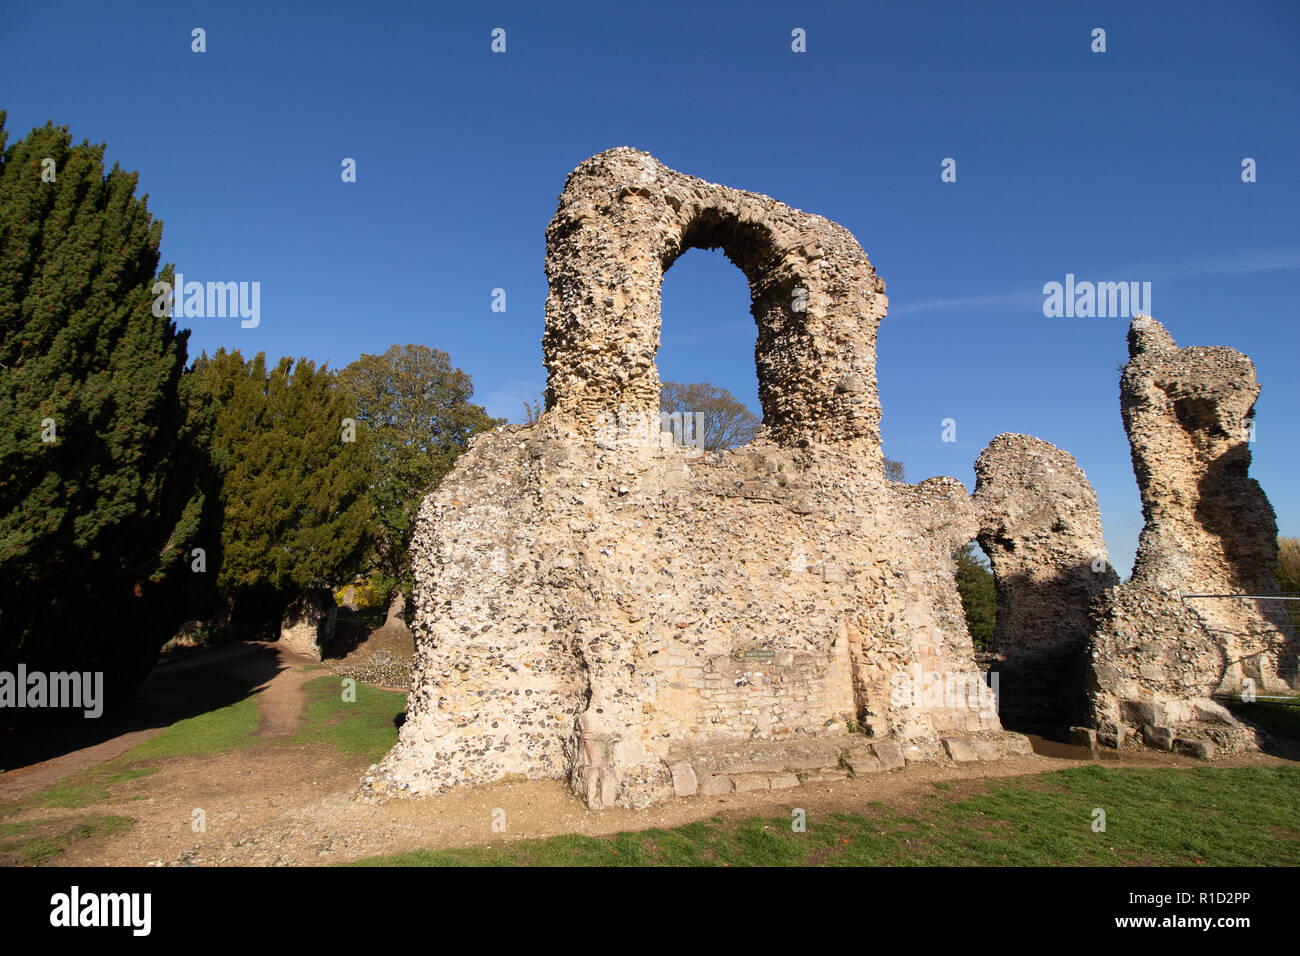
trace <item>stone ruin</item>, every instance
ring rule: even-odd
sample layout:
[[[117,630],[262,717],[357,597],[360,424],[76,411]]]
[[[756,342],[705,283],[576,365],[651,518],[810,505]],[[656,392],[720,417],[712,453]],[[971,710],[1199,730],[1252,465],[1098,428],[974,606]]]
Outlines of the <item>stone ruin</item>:
[[[978,535],[1015,544],[993,560],[1009,604],[1004,650],[1008,664],[1083,659],[1087,603],[1114,573],[1081,575],[1102,547],[1095,495],[1070,456],[1023,436],[1000,436],[985,454],[975,501],[953,477],[905,485],[884,476],[874,342],[887,306],[885,286],[850,232],[762,195],[709,183],[668,169],[644,152],[621,147],[596,155],[571,173],[547,233],[546,411],[536,423],[481,433],[423,505],[414,537],[416,665],[400,741],[362,783],[368,796],[414,795],[515,777],[566,779],[590,807],[646,805],[664,797],[795,786],[804,779],[892,769],[908,761],[966,761],[1032,752],[1027,738],[1004,730],[974,653],[955,582],[954,551]],[[664,272],[689,248],[720,248],[747,275],[758,332],[755,354],[765,426],[745,448],[709,453],[680,441],[658,413],[660,296]],[[1052,603],[1059,623],[1045,638],[1013,593]]]
[[[281,622],[278,640],[280,646],[294,653],[318,662],[322,660],[322,649],[332,638],[336,629],[338,610],[331,591],[321,589],[312,589],[294,598],[286,608]]]
[[[1086,718],[1085,679],[1087,645],[1091,632],[1087,610],[1099,592],[1119,582],[1108,560],[1095,492],[1072,455],[1029,435],[1001,434],[994,438],[975,462],[976,486],[973,498],[980,526],[978,541],[989,559],[999,597],[993,642],[998,656],[992,666],[1000,675],[1001,715],[1020,724],[1080,725]]]
[[[1211,695],[1242,692],[1249,678],[1261,693],[1296,687],[1295,641],[1284,605],[1234,595],[1277,595],[1277,531],[1274,513],[1259,483],[1247,476],[1255,401],[1259,393],[1252,362],[1238,351],[1221,347],[1178,348],[1165,328],[1149,317],[1138,317],[1129,330],[1130,359],[1121,378],[1121,406],[1146,519],[1130,581],[1109,589],[1092,607],[1088,725],[1105,745],[1122,746],[1139,738],[1149,746],[1209,757],[1218,749],[1237,751],[1254,746],[1254,732],[1234,719]]]

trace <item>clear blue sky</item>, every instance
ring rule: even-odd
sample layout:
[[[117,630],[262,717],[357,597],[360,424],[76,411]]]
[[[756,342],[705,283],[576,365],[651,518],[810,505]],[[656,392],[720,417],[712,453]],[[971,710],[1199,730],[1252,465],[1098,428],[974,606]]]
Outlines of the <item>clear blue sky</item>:
[[[584,3],[54,3],[0,3],[0,100],[12,138],[51,118],[139,175],[154,214],[164,221],[163,257],[192,279],[261,282],[261,326],[244,330],[237,319],[195,319],[190,354],[223,347],[328,360],[334,368],[398,342],[440,347],[470,374],[488,411],[519,420],[520,396],[540,393],[545,377],[540,346],[546,292],[543,233],[568,172],[589,155],[620,144],[643,148],[677,170],[771,196],[849,227],[888,284],[891,312],[880,328],[878,368],[886,454],[905,462],[909,481],[946,473],[973,485],[972,461],[998,431],[1028,432],[1072,452],[1097,488],[1112,561],[1126,573],[1142,520],[1117,398],[1127,319],[1045,319],[1041,287],[1051,280],[1152,281],[1153,311],[1181,345],[1230,345],[1254,359],[1262,386],[1253,472],[1273,501],[1282,534],[1300,535],[1297,304],[1300,282],[1300,2],[1188,3]],[[752,323],[744,277],[718,252],[691,251],[665,277],[662,377],[724,385],[757,410]],[[341,183],[342,158],[357,159],[358,182]],[[939,181],[944,157],[957,159],[957,183]],[[491,289],[507,289],[507,312],[491,312]],[[207,53],[191,53],[192,28],[206,29]],[[941,420],[955,418],[958,442],[941,443]],[[1258,182],[1241,182],[1242,158],[1256,159]],[[490,52],[492,28],[506,29],[506,53]],[[1091,53],[1093,28],[1105,28],[1107,52]],[[807,53],[791,52],[793,28],[806,30]]]

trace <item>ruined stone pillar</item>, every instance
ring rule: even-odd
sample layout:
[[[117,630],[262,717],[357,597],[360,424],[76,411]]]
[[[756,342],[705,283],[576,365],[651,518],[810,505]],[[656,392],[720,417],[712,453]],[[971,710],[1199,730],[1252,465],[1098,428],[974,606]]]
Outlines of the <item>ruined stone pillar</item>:
[[[1263,688],[1295,686],[1294,647],[1282,605],[1269,606],[1250,600],[1192,595],[1276,594],[1277,534],[1274,512],[1258,483],[1249,476],[1251,423],[1259,390],[1252,362],[1240,352],[1224,347],[1178,347],[1165,328],[1151,317],[1138,316],[1129,329],[1130,359],[1121,378],[1121,405],[1146,519],[1131,580],[1104,593],[1093,612],[1091,719],[1101,741],[1120,746],[1139,737],[1149,745],[1209,756],[1217,749],[1251,746],[1251,736],[1209,697],[1217,691],[1240,693],[1247,677]]]
[[[1001,434],[994,438],[977,459],[974,501],[980,527],[978,541],[990,560],[998,597],[994,642],[998,657],[1003,722],[1071,726],[1084,718],[1084,662],[1089,634],[1089,608],[1098,592],[1119,582],[1107,556],[1096,496],[1087,478],[1070,454],[1046,442],[1023,434]]]

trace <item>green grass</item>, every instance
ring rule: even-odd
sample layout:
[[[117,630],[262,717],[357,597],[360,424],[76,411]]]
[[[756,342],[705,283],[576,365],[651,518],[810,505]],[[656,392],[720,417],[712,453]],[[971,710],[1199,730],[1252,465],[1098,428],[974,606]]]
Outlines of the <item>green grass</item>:
[[[377,761],[397,742],[397,719],[405,712],[406,694],[384,690],[356,682],[356,702],[343,702],[342,697],[342,678],[337,676],[316,678],[304,684],[303,689],[306,700],[304,718],[294,742],[331,744],[350,756],[365,756],[369,762]]]
[[[259,724],[258,704],[249,681],[222,675],[192,671],[176,673],[162,680],[167,686],[188,699],[195,708],[204,711],[177,721],[149,740],[132,749],[125,757],[133,762],[173,756],[220,753],[251,746],[259,742],[255,735]]]
[[[145,776],[156,772],[156,767],[134,767],[119,770],[120,762],[115,760],[75,774],[56,783],[51,787],[25,798],[22,802],[29,806],[73,808],[110,802],[113,798],[108,788],[114,784]]]
[[[257,698],[247,683],[218,675],[200,676],[183,683],[176,680],[189,677],[183,672],[168,682],[197,705],[211,705],[215,708],[179,721],[125,755],[125,760],[140,761],[172,756],[226,752],[260,744],[276,745],[321,743],[334,745],[347,754],[377,760],[397,742],[396,718],[405,711],[405,695],[357,683],[356,702],[343,702],[340,676],[319,677],[304,684],[305,708],[298,734],[284,740],[262,740],[256,736],[259,723]]]
[[[873,803],[867,813],[808,814],[807,833],[793,833],[789,817],[755,817],[729,822],[719,817],[667,830],[651,830],[606,837],[568,836],[443,851],[419,851],[359,861],[359,865],[469,866],[611,866],[966,865],[1066,865],[1243,866],[1300,865],[1300,768],[1279,767],[1167,769],[1109,768],[1091,765],[990,785],[981,793],[951,802],[940,800],[903,816]],[[1092,832],[1094,807],[1106,812],[1106,832]]]
[[[1252,703],[1232,702],[1229,706],[1234,715],[1251,722],[1263,730],[1278,737],[1291,740],[1300,740],[1300,706],[1292,706],[1275,702],[1257,701]]]
[[[38,865],[48,863],[61,854],[75,840],[106,836],[129,830],[135,823],[134,818],[111,815],[97,815],[1,825],[0,830],[0,865],[19,863]],[[30,834],[17,839],[10,839],[21,834]]]
[[[259,720],[257,697],[248,683],[220,675],[189,674],[182,672],[168,679],[168,685],[198,706],[213,708],[176,722],[124,756],[127,761],[141,761],[173,756],[227,752],[259,744],[332,744],[348,755],[363,756],[373,762],[394,745],[397,739],[397,718],[404,712],[406,699],[403,693],[382,690],[357,682],[355,703],[342,701],[342,678],[335,676],[320,677],[304,683],[305,708],[298,734],[284,740],[262,740],[256,736]]]

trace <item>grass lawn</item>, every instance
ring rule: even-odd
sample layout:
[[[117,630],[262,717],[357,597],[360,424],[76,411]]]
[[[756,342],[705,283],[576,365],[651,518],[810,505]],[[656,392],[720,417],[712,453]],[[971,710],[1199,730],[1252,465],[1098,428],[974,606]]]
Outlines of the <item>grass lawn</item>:
[[[421,851],[363,860],[358,865],[722,866],[1043,865],[1300,865],[1300,767],[1265,767],[1225,769],[1107,768],[1089,765],[989,785],[983,793],[953,801],[946,786],[937,785],[932,805],[905,815],[875,804],[860,813],[808,814],[806,833],[792,832],[791,817],[715,818],[667,830],[651,830],[606,837],[567,836],[445,851]],[[1092,832],[1095,808],[1105,810],[1105,832]]]
[[[351,756],[365,756],[373,763],[397,742],[397,720],[405,711],[406,695],[356,683],[356,701],[346,702],[342,699],[342,678],[334,675],[318,677],[303,685],[305,705],[302,723],[296,736],[279,740],[264,740],[256,736],[259,723],[257,696],[248,684],[215,674],[195,678],[172,687],[199,705],[209,701],[222,705],[177,722],[120,758],[130,762],[153,760],[172,756],[221,753],[257,745],[304,744],[329,744]]]
[[[342,702],[342,678],[333,675],[315,679],[304,684],[303,689],[306,699],[304,718],[294,742],[329,744],[352,756],[365,756],[368,762],[375,762],[397,743],[398,721],[405,712],[406,694],[381,689],[359,682],[355,683],[356,699],[352,702]]]

